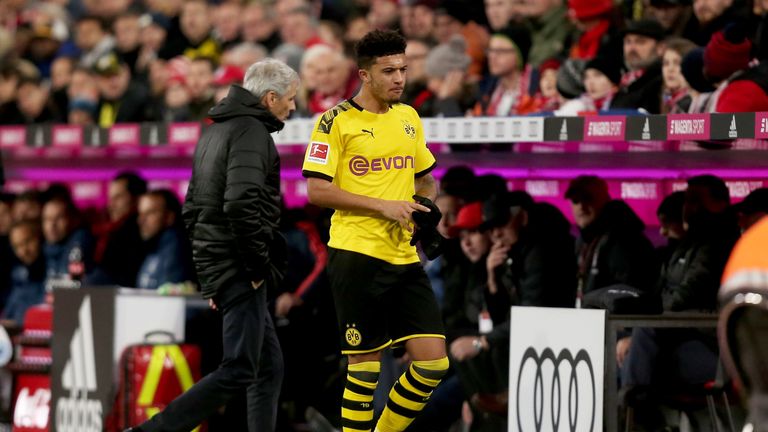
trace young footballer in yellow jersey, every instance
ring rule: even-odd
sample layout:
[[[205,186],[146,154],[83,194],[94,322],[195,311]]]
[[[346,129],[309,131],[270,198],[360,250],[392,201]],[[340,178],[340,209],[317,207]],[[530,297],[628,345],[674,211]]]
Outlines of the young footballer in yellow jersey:
[[[406,81],[405,40],[397,32],[372,31],[357,43],[356,52],[362,86],[358,94],[325,113],[318,120],[305,155],[303,173],[308,179],[308,196],[312,203],[337,210],[331,220],[328,269],[340,328],[342,352],[350,358],[342,405],[342,424],[344,432],[365,431],[395,432],[404,430],[422,409],[448,368],[443,327],[437,304],[413,244],[414,228],[417,235],[434,230],[434,226],[424,226],[424,220],[439,220],[439,212],[430,200],[436,196],[435,180],[430,173],[436,160],[427,148],[420,119],[412,107],[399,103]],[[373,396],[378,380],[382,350],[394,345],[403,345],[413,363],[392,387],[386,407],[374,429]]]

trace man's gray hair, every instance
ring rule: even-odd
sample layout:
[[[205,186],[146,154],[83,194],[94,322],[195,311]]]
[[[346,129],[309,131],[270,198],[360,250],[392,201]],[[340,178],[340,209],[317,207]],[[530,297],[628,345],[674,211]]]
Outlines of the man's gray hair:
[[[274,91],[277,95],[282,97],[286,94],[293,83],[300,81],[297,72],[283,62],[275,59],[268,58],[257,62],[250,66],[247,71],[244,78],[243,87],[259,99],[260,99],[270,91]]]

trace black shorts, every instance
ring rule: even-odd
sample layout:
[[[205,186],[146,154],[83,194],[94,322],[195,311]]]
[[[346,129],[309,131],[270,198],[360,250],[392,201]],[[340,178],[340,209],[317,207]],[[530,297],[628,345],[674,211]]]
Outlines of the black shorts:
[[[399,345],[412,338],[425,337],[444,338],[442,318],[428,278],[420,264],[394,265],[379,259],[351,251],[329,248],[329,258],[328,269],[340,331],[342,354],[363,354],[381,350],[391,345]]]

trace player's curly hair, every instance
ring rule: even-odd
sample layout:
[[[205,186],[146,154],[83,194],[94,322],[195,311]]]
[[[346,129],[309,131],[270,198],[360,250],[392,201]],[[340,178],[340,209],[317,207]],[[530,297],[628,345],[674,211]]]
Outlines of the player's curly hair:
[[[368,33],[360,40],[355,44],[355,51],[358,67],[362,69],[367,69],[376,62],[376,58],[386,56],[405,53],[406,40],[400,33],[393,31],[374,30]]]

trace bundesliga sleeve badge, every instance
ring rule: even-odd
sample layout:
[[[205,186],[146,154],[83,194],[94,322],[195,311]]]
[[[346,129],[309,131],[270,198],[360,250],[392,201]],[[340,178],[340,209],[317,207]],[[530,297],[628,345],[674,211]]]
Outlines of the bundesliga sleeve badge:
[[[307,161],[320,164],[326,165],[328,161],[329,145],[330,144],[318,142],[311,142],[307,157]]]

